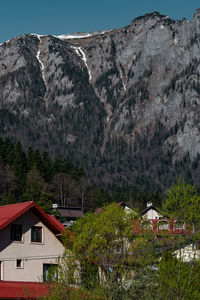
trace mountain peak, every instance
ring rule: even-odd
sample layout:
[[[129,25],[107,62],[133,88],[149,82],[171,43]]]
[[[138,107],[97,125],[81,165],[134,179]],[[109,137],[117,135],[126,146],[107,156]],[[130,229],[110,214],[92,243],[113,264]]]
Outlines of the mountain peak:
[[[16,38],[16,42],[9,43],[0,48],[0,135],[4,137],[9,136],[16,140],[21,140],[22,144],[36,147],[43,151],[48,150],[52,156],[67,156],[75,165],[80,164],[86,169],[88,175],[96,181],[112,187],[113,184],[124,186],[135,184],[155,191],[159,183],[162,189],[166,188],[177,175],[185,176],[199,184],[200,175],[199,163],[200,143],[199,113],[200,97],[200,56],[199,29],[199,9],[194,17],[195,25],[190,22],[178,22],[156,12],[134,19],[132,25],[116,30],[100,32],[68,34],[56,37],[52,36],[42,36],[34,34]]]

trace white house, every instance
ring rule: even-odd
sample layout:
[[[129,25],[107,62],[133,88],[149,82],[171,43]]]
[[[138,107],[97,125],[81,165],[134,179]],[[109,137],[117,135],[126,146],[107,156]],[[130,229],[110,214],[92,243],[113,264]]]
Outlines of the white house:
[[[147,220],[151,220],[160,219],[164,217],[158,212],[158,211],[156,207],[155,208],[151,202],[148,202],[147,205],[147,207],[142,211],[140,213],[142,217],[142,218],[146,218]]]
[[[60,236],[65,227],[58,221],[54,217],[47,214],[36,204],[33,202],[26,202],[22,203],[0,206],[0,280],[7,281],[15,281],[38,282],[47,277],[49,267],[58,263],[58,258],[63,255],[64,248],[61,242]]]
[[[174,252],[173,254],[179,259],[183,262],[191,263],[192,262],[200,259],[200,252],[199,243],[197,242],[193,242],[195,243],[190,243],[187,245],[175,251]]]

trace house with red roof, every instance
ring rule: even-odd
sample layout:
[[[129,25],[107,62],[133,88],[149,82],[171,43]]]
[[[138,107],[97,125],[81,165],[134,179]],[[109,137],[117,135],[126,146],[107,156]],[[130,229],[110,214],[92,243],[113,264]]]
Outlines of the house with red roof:
[[[5,282],[39,282],[46,279],[50,268],[57,265],[59,257],[61,257],[64,251],[64,247],[61,241],[61,234],[66,228],[52,216],[47,214],[35,203],[31,201],[32,202],[26,202],[2,206],[0,206],[0,285],[0,289]]]

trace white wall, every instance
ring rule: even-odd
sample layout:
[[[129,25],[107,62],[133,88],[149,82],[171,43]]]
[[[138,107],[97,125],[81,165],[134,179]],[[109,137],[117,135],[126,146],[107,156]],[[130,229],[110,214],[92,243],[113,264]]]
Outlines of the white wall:
[[[162,218],[162,214],[161,216],[156,210],[152,209],[150,209],[147,213],[143,215],[143,218],[152,219],[157,219]]]
[[[191,262],[195,260],[199,260],[200,258],[200,251],[199,249],[195,249],[195,247],[191,244],[183,248],[179,249],[174,252],[174,254],[177,258],[182,260],[182,262]]]
[[[16,241],[12,242],[10,239],[10,225],[0,231],[0,251],[1,271],[1,280],[16,281],[41,281],[43,273],[43,264],[46,263],[50,264],[53,263],[57,263],[57,258],[63,254],[64,248],[60,241],[53,234],[44,224],[40,222],[39,218],[30,211],[14,221],[13,224],[22,224],[23,237],[21,242]],[[41,226],[43,231],[43,243],[31,243],[31,226]],[[16,268],[16,259],[23,259],[23,268],[21,269]]]
[[[125,212],[128,213],[132,213],[134,211],[132,209],[127,206],[125,206],[124,209]]]

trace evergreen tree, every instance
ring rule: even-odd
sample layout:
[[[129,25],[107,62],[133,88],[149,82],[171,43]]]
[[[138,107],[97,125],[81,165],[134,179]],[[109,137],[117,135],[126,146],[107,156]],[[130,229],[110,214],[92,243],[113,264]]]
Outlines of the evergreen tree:
[[[46,192],[47,191],[43,191],[40,193],[40,197],[38,201],[36,202],[40,207],[41,208],[47,213],[49,214],[53,214],[52,204],[53,202],[52,203],[53,198],[51,194]]]
[[[42,173],[42,177],[46,180],[44,181],[50,182],[52,178],[52,163],[49,157],[49,156],[48,152],[44,152],[42,156],[43,168]]]
[[[42,191],[45,191],[46,187],[45,183],[38,170],[35,167],[29,171],[27,175],[26,184],[26,189],[24,194],[23,197],[25,201],[33,201],[37,203],[39,200],[41,196]]]
[[[27,153],[27,164],[28,170],[32,169],[32,168],[34,164],[34,158],[33,151],[32,147],[29,147]]]
[[[26,156],[23,150],[20,142],[19,142],[15,145],[14,160],[12,166],[12,168],[15,174],[16,178],[16,199],[17,201],[21,201],[24,200],[20,198],[22,195],[25,189],[26,178],[27,168]]]
[[[40,153],[38,149],[34,151],[33,154],[33,163],[34,167],[41,173],[42,176],[44,173],[44,168],[42,158]]]

